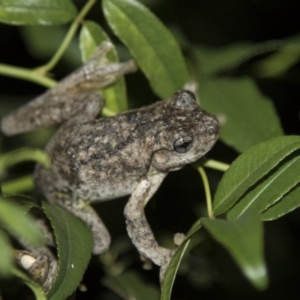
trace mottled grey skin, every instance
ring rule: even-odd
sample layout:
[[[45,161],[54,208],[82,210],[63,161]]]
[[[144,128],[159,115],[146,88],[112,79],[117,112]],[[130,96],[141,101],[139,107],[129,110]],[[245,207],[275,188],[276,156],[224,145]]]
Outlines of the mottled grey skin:
[[[14,134],[26,127],[35,128],[43,124],[43,98],[48,107],[45,124],[65,122],[47,145],[46,150],[50,157],[52,164],[50,170],[37,165],[34,176],[36,184],[50,202],[58,204],[83,220],[92,230],[94,237],[94,254],[102,253],[108,249],[110,242],[110,236],[100,218],[88,204],[92,202],[105,201],[127,195],[131,195],[125,209],[125,215],[128,232],[139,253],[161,267],[162,277],[174,250],[159,247],[144,214],[144,206],[156,191],[168,172],[177,170],[201,157],[212,148],[218,138],[220,126],[216,118],[202,110],[197,103],[194,95],[187,91],[179,91],[166,101],[161,101],[149,106],[123,113],[113,117],[95,119],[102,105],[102,100],[98,94],[91,92],[94,88],[85,88],[84,81],[89,81],[84,68],[88,68],[89,64],[73,74],[53,89],[36,100],[40,102],[33,113],[39,120],[34,120],[25,106],[2,121],[2,130],[8,134]],[[114,78],[133,69],[132,64],[124,63],[115,68]],[[16,125],[21,119],[24,124],[26,113],[30,124],[20,126]],[[82,69],[84,74],[82,80],[73,87],[72,82],[82,75]],[[106,65],[100,68],[110,74]],[[31,112],[34,104],[29,104]],[[64,109],[66,100],[68,109]],[[49,119],[56,119],[50,123]],[[60,108],[64,111],[63,115]]]
[[[218,135],[218,124],[215,118],[201,110],[190,92],[179,91],[172,98],[143,108],[126,112],[110,118],[103,118],[77,124],[67,124],[63,126],[47,146],[46,151],[51,158],[52,166],[50,171],[38,166],[35,174],[36,181],[46,195],[52,196],[56,191],[62,191],[66,194],[70,193],[77,198],[88,202],[108,200],[131,194],[139,180],[148,174],[152,167],[153,175],[162,172],[166,173],[180,168],[187,164],[192,162],[204,155],[214,144]],[[192,148],[186,153],[177,153],[173,146],[176,140],[188,137],[192,139]],[[184,100],[187,107],[181,107]]]

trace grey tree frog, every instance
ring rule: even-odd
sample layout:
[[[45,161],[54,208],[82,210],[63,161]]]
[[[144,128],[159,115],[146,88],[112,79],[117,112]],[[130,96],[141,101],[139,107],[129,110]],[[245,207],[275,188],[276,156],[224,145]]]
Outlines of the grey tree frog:
[[[178,170],[202,157],[213,147],[219,136],[220,125],[216,118],[200,108],[193,93],[185,90],[178,91],[166,101],[160,101],[148,106],[128,111],[112,117],[96,118],[103,104],[103,100],[97,91],[115,81],[120,75],[135,71],[136,67],[133,61],[122,63],[110,63],[103,66],[99,63],[111,48],[111,43],[103,43],[90,60],[86,64],[39,97],[3,118],[1,125],[2,131],[7,135],[13,135],[50,125],[63,123],[47,145],[45,150],[50,157],[52,165],[49,170],[37,164],[34,174],[35,183],[48,201],[59,205],[84,221],[92,231],[94,239],[94,254],[104,253],[110,245],[110,235],[100,217],[89,204],[93,202],[111,200],[122,196],[131,195],[125,207],[125,215],[128,233],[133,243],[141,255],[161,267],[161,275],[168,265],[174,251],[159,246],[145,217],[144,208],[169,172]],[[48,289],[53,281],[53,273],[46,281],[44,287]]]

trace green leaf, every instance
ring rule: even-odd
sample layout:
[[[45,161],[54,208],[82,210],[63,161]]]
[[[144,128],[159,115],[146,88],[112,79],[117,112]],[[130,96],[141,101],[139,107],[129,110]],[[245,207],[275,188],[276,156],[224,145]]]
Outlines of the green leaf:
[[[23,209],[19,207],[13,202],[3,198],[0,198],[0,223],[8,230],[10,234],[14,236],[18,239],[26,240],[30,244],[34,246],[41,246],[44,242],[44,236],[36,225],[34,220],[30,216],[23,213]]]
[[[17,277],[21,279],[33,292],[36,300],[47,300],[45,293],[41,285],[38,284],[26,274],[24,273],[20,270],[16,268],[13,269],[13,274]]]
[[[225,212],[234,205],[245,192],[276,166],[287,156],[296,150],[300,148],[300,136],[284,136],[271,139],[258,145],[254,146],[236,159],[225,173],[220,182],[216,193],[213,205],[215,216]]]
[[[202,106],[210,112],[217,115],[222,123],[221,140],[230,146],[241,152],[258,143],[283,134],[279,119],[272,103],[269,99],[262,95],[252,80],[248,78],[242,79],[216,79],[209,81],[204,81],[199,92]]]
[[[162,98],[167,98],[176,91],[183,88],[188,79],[188,71],[183,56],[177,43],[169,31],[156,16],[151,13],[144,5],[134,0],[103,0],[103,6],[104,14],[110,26],[114,32],[124,43],[128,48],[151,84],[152,88],[157,95]]]
[[[264,77],[277,77],[283,75],[286,71],[299,62],[300,46],[300,36],[298,33],[297,35],[289,37],[283,40],[281,44],[282,47],[278,51],[264,59],[259,61],[255,64],[253,69],[256,71],[259,76]]]
[[[75,5],[69,0],[33,0],[29,1],[19,0],[0,0],[0,21],[6,23],[13,25],[54,25],[63,24],[72,20],[75,16],[77,12]]]
[[[139,275],[133,272],[127,272],[117,276],[107,276],[101,281],[103,285],[107,287],[112,290],[119,295],[124,299],[131,300],[159,300],[159,291],[156,287],[144,282]]]
[[[193,47],[196,64],[197,69],[200,74],[207,75],[211,75],[234,68],[253,56],[258,52],[255,49],[255,44],[246,42],[248,43],[238,43],[219,48],[201,46],[197,46]]]
[[[246,211],[247,209],[252,208],[259,212],[262,212],[272,205],[278,201],[282,201],[282,197],[298,184],[300,181],[300,157],[298,152],[295,152],[297,156],[289,157],[283,161],[274,169],[266,176],[260,180],[258,184],[251,188],[249,192],[246,193],[236,205],[232,207],[230,211],[226,214],[228,219],[234,219],[238,217]]]
[[[209,232],[215,240],[216,240],[226,248],[232,256],[239,266],[244,274],[256,288],[262,290],[266,288],[268,284],[267,272],[264,260],[263,251],[263,226],[258,214],[254,210],[249,210],[239,218],[232,221],[228,221],[217,219],[207,219],[205,218],[201,219],[203,225]]]
[[[161,288],[161,300],[167,300],[171,299],[171,294],[174,283],[179,266],[183,258],[185,252],[190,242],[190,239],[187,239],[181,244],[172,258],[172,259],[165,274],[165,275]]]
[[[44,167],[49,168],[50,166],[50,160],[46,153],[43,151],[38,149],[24,148],[20,148],[22,149],[15,150],[8,153],[0,156],[0,170],[2,170],[18,163],[28,161],[32,161],[37,162],[43,165]]]
[[[167,300],[171,299],[171,294],[175,279],[179,266],[182,260],[184,254],[191,240],[192,235],[198,231],[201,227],[201,223],[200,220],[197,220],[190,229],[186,237],[184,242],[179,246],[171,260],[171,261],[165,273],[165,276],[163,282],[161,286],[161,300]]]
[[[267,42],[259,43],[253,43],[249,42],[235,43],[227,45],[223,47],[216,47],[196,46],[193,48],[197,71],[202,75],[210,76],[215,75],[221,72],[227,71],[239,66],[241,64],[253,57],[259,55],[280,49],[280,48],[284,43],[280,40],[272,40]]]
[[[261,218],[263,221],[267,221],[274,220],[285,215],[286,214],[292,211],[300,206],[300,187],[299,185],[295,187],[295,188],[285,195],[283,197],[280,201],[276,203],[261,214]]]
[[[55,300],[66,299],[78,286],[88,265],[91,256],[93,245],[93,239],[91,231],[81,220],[69,212],[60,207],[43,202],[43,209],[49,219],[54,230],[58,250],[59,264],[58,276],[47,294],[47,298],[50,300]]]
[[[99,46],[102,42],[110,40],[104,30],[96,23],[92,21],[85,21],[80,33],[80,46],[82,57],[83,62],[85,62],[91,57],[97,46]],[[108,87],[101,91],[101,93],[105,100],[105,107],[115,114],[119,113],[123,111],[127,110],[127,102],[126,87],[125,83],[124,76],[122,76],[112,85]],[[118,54],[114,48],[107,56],[107,62],[119,62]]]
[[[13,250],[11,246],[10,242],[7,236],[0,226],[0,277],[7,277],[11,275],[14,264],[14,259]]]

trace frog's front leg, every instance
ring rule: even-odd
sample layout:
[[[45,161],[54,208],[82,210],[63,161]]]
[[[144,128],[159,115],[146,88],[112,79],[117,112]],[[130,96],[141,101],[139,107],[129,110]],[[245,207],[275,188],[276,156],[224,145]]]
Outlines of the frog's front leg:
[[[144,178],[138,183],[129,200],[125,208],[125,214],[128,234],[141,255],[151,260],[155,264],[161,267],[161,274],[160,279],[162,280],[165,271],[175,250],[169,249],[159,246],[147,221],[144,210],[146,204],[156,191],[166,175],[165,173],[160,173],[149,178]]]
[[[74,215],[81,219],[91,230],[93,234],[93,239],[94,243],[93,250],[93,254],[98,255],[96,254],[101,254],[107,251],[110,245],[111,239],[110,235],[106,227],[103,222],[99,216],[94,210],[87,202],[80,200],[74,200],[64,201],[56,200],[55,202],[67,210]]]

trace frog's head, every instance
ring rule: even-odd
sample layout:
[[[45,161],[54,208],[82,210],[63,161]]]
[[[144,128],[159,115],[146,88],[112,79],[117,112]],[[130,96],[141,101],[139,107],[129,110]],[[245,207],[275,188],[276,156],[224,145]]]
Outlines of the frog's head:
[[[159,141],[160,147],[154,152],[152,162],[153,167],[162,171],[173,171],[181,168],[185,165],[193,162],[197,160],[207,153],[213,147],[219,136],[220,128],[220,124],[216,117],[202,110],[198,104],[195,95],[188,91],[179,91],[166,101],[164,110],[167,114],[163,117],[167,120],[164,130],[159,132],[157,137]]]

